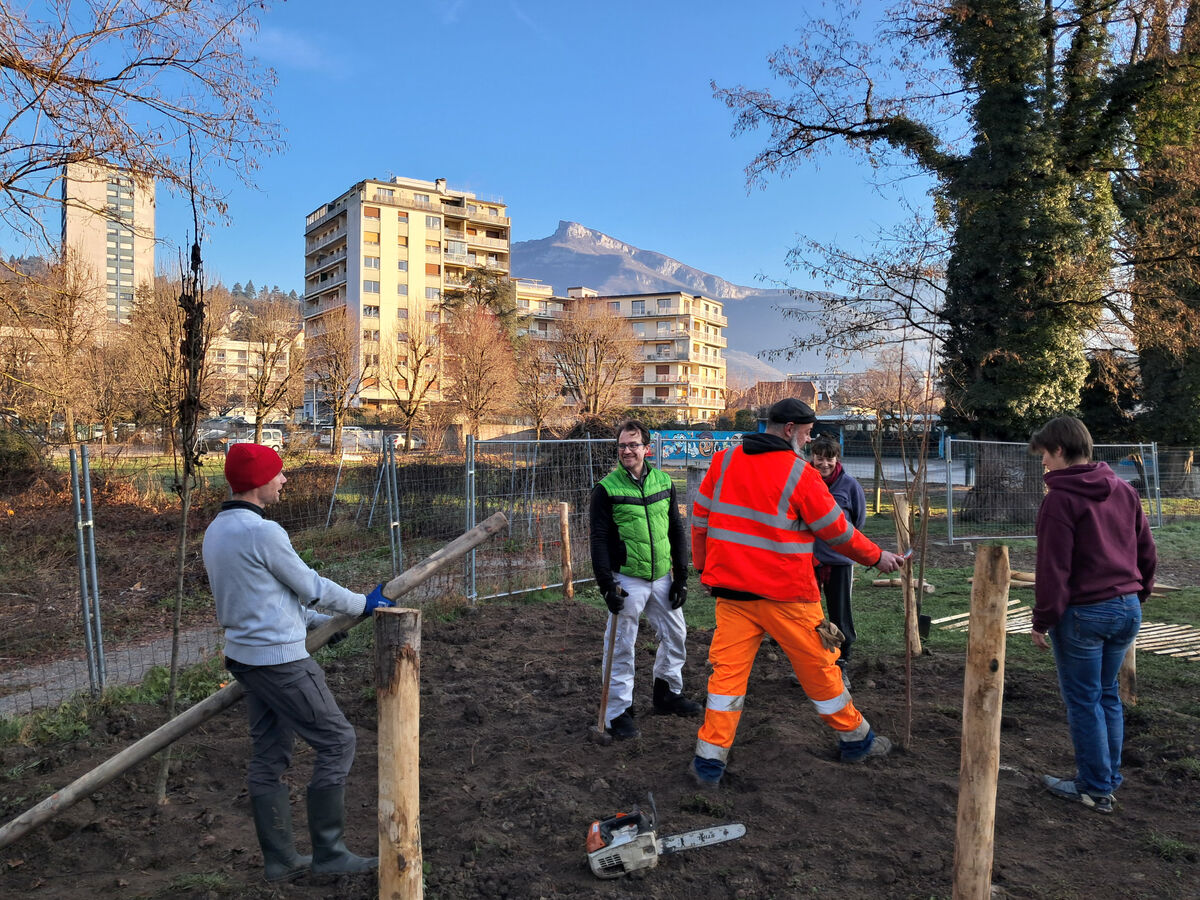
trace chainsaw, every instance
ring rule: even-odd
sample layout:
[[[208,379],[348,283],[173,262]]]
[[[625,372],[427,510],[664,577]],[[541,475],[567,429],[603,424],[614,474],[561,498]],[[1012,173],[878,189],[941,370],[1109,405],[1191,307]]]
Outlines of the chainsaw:
[[[740,838],[746,830],[743,824],[732,824],[696,830],[670,836],[658,837],[655,830],[657,815],[652,794],[647,796],[652,810],[648,815],[635,806],[632,812],[618,814],[607,819],[594,821],[589,828],[586,843],[587,857],[590,868],[597,877],[605,879],[616,878],[633,871],[655,867],[660,856]]]

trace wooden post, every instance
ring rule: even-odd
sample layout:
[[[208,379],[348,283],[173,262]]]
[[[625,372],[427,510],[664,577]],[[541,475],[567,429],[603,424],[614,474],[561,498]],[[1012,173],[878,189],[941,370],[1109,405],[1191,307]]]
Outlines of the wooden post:
[[[375,660],[378,715],[378,896],[400,900],[420,900],[423,895],[423,863],[419,814],[419,739],[420,711],[419,694],[421,615],[418,609],[380,609],[375,618]]]
[[[1008,548],[1002,545],[982,547],[978,549],[972,589],[963,703],[963,716],[953,889],[953,900],[986,900],[990,897],[994,842],[995,802],[998,777],[1005,652],[1005,625],[1009,580]]]
[[[1136,667],[1136,639],[1130,646],[1125,656],[1121,667],[1118,673],[1119,692],[1121,700],[1125,705],[1134,706],[1138,704],[1138,697]]]
[[[561,562],[563,586],[563,596],[567,599],[573,599],[574,595],[573,576],[573,570],[571,552],[569,515],[570,507],[569,502],[561,502],[560,509],[561,546]]]
[[[919,629],[916,586],[912,574],[911,560],[904,564],[900,570],[905,614],[905,630],[907,647],[913,656],[921,656],[922,646]],[[911,547],[911,536],[909,524],[909,506],[907,498],[904,493],[897,492],[893,496],[893,514],[897,535],[898,552],[905,553]]]

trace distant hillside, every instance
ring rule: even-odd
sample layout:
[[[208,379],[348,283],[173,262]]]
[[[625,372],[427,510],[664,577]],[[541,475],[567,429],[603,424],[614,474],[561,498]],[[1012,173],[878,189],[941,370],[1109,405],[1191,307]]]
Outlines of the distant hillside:
[[[785,317],[779,310],[800,305],[789,292],[740,286],[654,251],[641,249],[577,223],[562,221],[553,235],[543,239],[512,244],[512,275],[534,279],[552,285],[556,294],[564,295],[569,287],[585,286],[606,294],[647,293],[666,290],[692,292],[723,301],[729,324],[724,333],[728,340],[727,360],[730,384],[782,378],[781,370],[757,357],[760,352],[782,348],[803,324]],[[788,371],[818,370],[824,367],[823,358],[811,351],[785,364]]]

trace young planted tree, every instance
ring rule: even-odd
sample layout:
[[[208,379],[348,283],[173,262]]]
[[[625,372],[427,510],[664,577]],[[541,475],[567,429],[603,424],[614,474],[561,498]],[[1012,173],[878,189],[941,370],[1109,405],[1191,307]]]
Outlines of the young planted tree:
[[[579,300],[573,303],[561,323],[560,335],[553,347],[553,357],[567,394],[575,402],[579,415],[591,419],[600,419],[629,404],[634,377],[634,368],[643,362],[639,354],[640,345],[626,320],[610,314],[602,303]]]

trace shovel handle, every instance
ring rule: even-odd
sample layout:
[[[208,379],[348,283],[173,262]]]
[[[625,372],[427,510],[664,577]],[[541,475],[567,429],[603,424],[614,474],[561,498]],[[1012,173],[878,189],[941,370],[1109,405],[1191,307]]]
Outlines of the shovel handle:
[[[603,675],[603,683],[598,713],[597,728],[600,733],[604,733],[606,729],[606,714],[613,657],[614,652],[617,621],[617,616],[609,612],[610,623],[607,633],[607,646],[605,654],[605,661]]]

